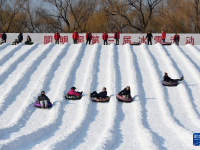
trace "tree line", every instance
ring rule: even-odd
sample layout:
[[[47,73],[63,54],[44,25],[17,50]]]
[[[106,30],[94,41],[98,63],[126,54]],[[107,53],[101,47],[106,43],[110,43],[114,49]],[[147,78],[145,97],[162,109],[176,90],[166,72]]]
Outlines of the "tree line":
[[[172,33],[176,32],[181,33],[200,33],[200,0],[41,0],[43,5],[36,5],[30,0],[0,0],[0,32],[17,33],[15,32],[34,33],[53,33],[57,31],[63,33],[70,33],[76,30],[80,33],[83,33],[89,31],[93,33],[101,33],[105,31],[109,33],[114,32],[116,28],[123,33],[145,33],[149,31],[154,33],[158,33],[164,30],[168,33]],[[53,9],[48,9],[44,6],[48,4]]]

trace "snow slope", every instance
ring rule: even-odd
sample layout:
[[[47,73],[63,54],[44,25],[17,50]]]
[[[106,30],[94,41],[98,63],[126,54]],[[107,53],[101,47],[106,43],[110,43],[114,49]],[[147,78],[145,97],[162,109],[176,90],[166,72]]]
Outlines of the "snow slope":
[[[71,44],[57,45],[52,44],[42,45],[35,43],[34,45],[28,46],[21,44],[15,46],[6,44],[0,46],[0,138],[0,150],[36,150],[40,149],[49,150],[66,150],[70,149],[91,150],[111,149],[128,150],[194,150],[200,148],[193,146],[193,133],[200,133],[200,62],[200,46],[185,45],[183,46],[164,46],[157,44],[152,46],[142,45],[138,46],[124,45],[117,46],[113,44],[106,46],[97,44],[93,45],[78,44],[76,45]],[[88,97],[88,92],[97,91],[101,91],[102,87],[106,87],[109,95],[111,97],[109,102],[103,103],[96,103],[91,101]],[[33,105],[42,90],[44,90],[53,103],[53,107],[47,110],[35,108]],[[130,86],[134,101],[130,103],[125,103],[119,102],[116,98],[116,94],[126,86]],[[183,75],[185,80],[176,87],[165,87],[161,84],[164,72],[168,72],[169,76],[173,78],[178,78]],[[77,101],[67,100],[63,97],[72,86],[76,86],[78,91],[85,91],[82,99]]]

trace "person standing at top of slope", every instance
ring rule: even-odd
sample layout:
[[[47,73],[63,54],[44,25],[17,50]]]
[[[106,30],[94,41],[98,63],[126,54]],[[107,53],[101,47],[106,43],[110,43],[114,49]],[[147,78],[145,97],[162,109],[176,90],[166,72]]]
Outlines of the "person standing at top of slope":
[[[152,44],[152,40],[153,36],[149,30],[146,36],[147,42],[149,46],[149,42],[151,46]]]
[[[102,36],[103,41],[104,39],[104,45],[107,45],[108,35],[105,30]]]
[[[106,98],[107,96],[107,92],[105,87],[103,87],[102,91],[99,93],[98,93],[95,91],[91,93],[89,93],[89,97],[103,98]]]
[[[177,44],[175,45],[179,45],[180,36],[179,36],[177,32],[176,33],[174,37],[174,42]]]
[[[124,98],[127,99],[125,98],[130,98],[131,96],[130,86],[125,87],[127,88],[123,88],[125,89],[121,91],[117,94],[120,95]]]
[[[114,39],[116,39],[116,45],[119,45],[120,34],[117,28],[114,34]]]
[[[88,31],[86,34],[86,46],[89,41],[89,45],[90,45],[92,38],[92,34]]]
[[[23,35],[21,31],[18,36],[18,40],[20,44],[23,40]]]
[[[59,44],[60,35],[56,30],[56,33],[54,35],[55,44]]]
[[[182,81],[184,79],[183,76],[179,79],[171,79],[168,75],[166,72],[163,78],[163,81],[170,82],[175,82]]]
[[[165,42],[166,34],[166,33],[163,29],[162,31],[162,42]]]
[[[83,91],[82,92],[78,92],[77,90],[77,92],[75,91],[76,87],[72,87],[71,89],[67,94],[67,95],[72,96],[78,96],[82,95]]]
[[[78,32],[76,31],[74,31],[72,35],[73,40],[74,44],[78,44],[77,43],[79,36]]]
[[[6,43],[7,38],[7,34],[6,36],[5,32],[3,32],[1,39],[5,41],[3,42]]]
[[[44,91],[42,91],[40,96],[38,96],[37,102],[41,104],[41,108],[44,108],[44,104],[46,109],[48,106],[48,102],[50,102],[50,99],[46,96]]]

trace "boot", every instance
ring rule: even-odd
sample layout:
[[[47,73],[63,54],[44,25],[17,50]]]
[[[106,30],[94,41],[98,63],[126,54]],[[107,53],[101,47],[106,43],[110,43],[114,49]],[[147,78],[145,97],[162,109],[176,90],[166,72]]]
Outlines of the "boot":
[[[182,76],[179,81],[181,81],[185,78],[183,76]]]

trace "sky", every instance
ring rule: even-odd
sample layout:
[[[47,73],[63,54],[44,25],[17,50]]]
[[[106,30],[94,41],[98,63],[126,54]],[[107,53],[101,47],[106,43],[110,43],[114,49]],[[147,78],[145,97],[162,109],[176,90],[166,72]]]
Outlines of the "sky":
[[[32,4],[35,6],[41,6],[41,5],[45,8],[51,10],[52,10],[53,6],[47,3],[43,2],[43,0],[31,0]]]

